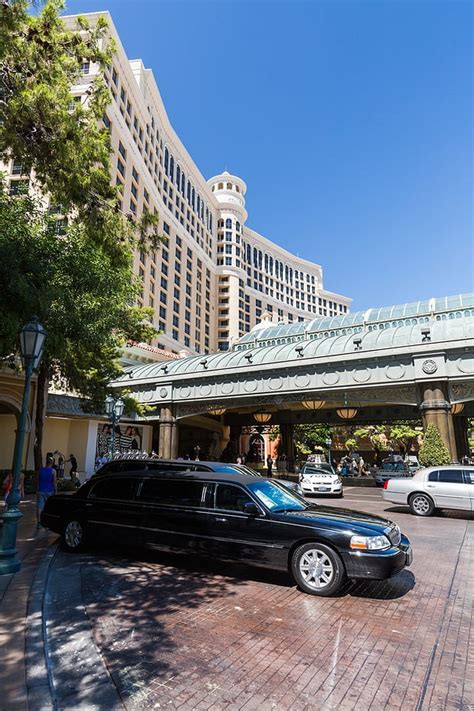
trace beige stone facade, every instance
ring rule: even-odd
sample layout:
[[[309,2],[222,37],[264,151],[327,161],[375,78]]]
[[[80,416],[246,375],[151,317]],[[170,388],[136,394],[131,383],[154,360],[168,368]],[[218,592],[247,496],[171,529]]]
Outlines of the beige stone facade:
[[[273,322],[286,322],[347,313],[351,299],[326,291],[323,287],[321,266],[298,258],[248,227],[245,206],[246,184],[242,179],[225,172],[206,181],[171,125],[152,72],[139,60],[129,61],[111,19],[107,14],[109,29],[117,50],[106,77],[112,96],[104,121],[110,130],[112,148],[111,179],[121,189],[121,211],[138,215],[145,209],[159,214],[165,243],[154,255],[136,254],[134,268],[143,279],[143,288],[139,303],[154,309],[156,326],[162,333],[154,344],[178,354],[183,348],[189,353],[205,353],[228,348],[241,336],[252,329],[265,312]],[[72,90],[75,101],[86,101],[88,87],[98,72],[97,66],[85,62],[81,80]],[[20,181],[28,181],[19,164],[12,160],[6,167],[13,192]],[[92,25],[102,13],[92,13],[86,17]],[[65,18],[69,26],[75,26],[75,16]]]

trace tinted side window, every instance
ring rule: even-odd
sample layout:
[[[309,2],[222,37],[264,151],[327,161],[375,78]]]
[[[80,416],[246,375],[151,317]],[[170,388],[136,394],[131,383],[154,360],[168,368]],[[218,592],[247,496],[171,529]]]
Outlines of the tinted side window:
[[[474,471],[472,470],[465,470],[464,472],[466,483],[473,484],[474,484]]]
[[[437,482],[438,480],[438,472],[436,471],[432,472],[428,475],[428,481],[432,481]]]
[[[93,486],[89,493],[89,498],[103,498],[121,500],[130,500],[134,498],[136,485],[136,481],[132,479],[122,478],[115,478],[113,479],[102,480]]]
[[[169,480],[150,478],[144,480],[139,497],[143,500],[155,503],[188,506],[200,506],[203,489],[203,482],[179,480]]]
[[[252,499],[240,488],[232,485],[224,484],[217,484],[216,490],[215,503],[215,508],[231,511],[237,511],[242,512],[246,503],[252,502]]]
[[[461,470],[439,470],[439,482],[450,483],[464,483],[462,472]]]
[[[191,468],[185,463],[183,463],[183,466],[176,464],[165,463],[157,461],[157,462],[148,463],[147,469],[150,471],[169,472],[187,471]]]

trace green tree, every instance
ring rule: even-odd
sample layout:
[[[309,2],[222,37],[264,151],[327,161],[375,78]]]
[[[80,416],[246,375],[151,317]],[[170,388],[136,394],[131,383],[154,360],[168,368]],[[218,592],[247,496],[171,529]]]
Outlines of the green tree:
[[[410,451],[420,436],[420,429],[416,429],[410,422],[397,422],[390,426],[388,435],[393,448],[398,448],[403,455]]]
[[[2,184],[0,188],[0,282],[4,286],[0,292],[0,354],[15,352],[18,328],[35,313],[48,331],[44,354],[38,376],[38,393],[35,420],[35,465],[40,464],[46,388],[51,380],[59,381],[64,388],[76,391],[96,405],[103,402],[108,384],[121,370],[118,361],[122,346],[129,340],[141,341],[148,340],[156,333],[150,323],[151,311],[132,306],[140,287],[138,280],[132,277],[132,251],[128,251],[128,262],[122,259],[118,264],[103,247],[92,243],[86,232],[77,221],[62,234],[58,234],[56,219],[44,212],[36,200],[26,195],[11,197]]]
[[[312,453],[318,447],[326,448],[325,440],[329,437],[331,437],[331,426],[324,424],[297,424],[294,428],[294,440],[298,456],[302,458]]]
[[[445,465],[450,463],[451,459],[449,451],[444,443],[438,430],[434,424],[429,424],[425,433],[423,443],[420,449],[419,456],[420,464],[425,467],[432,466]]]
[[[159,247],[158,216],[145,213],[137,220],[119,212],[119,193],[110,180],[110,137],[103,120],[111,96],[100,72],[89,88],[86,102],[74,102],[70,88],[81,80],[81,63],[96,63],[104,71],[110,62],[115,48],[107,38],[107,22],[102,19],[92,28],[85,19],[78,19],[76,27],[68,29],[59,15],[64,6],[63,0],[46,0],[38,13],[30,13],[33,3],[28,0],[12,0],[0,3],[0,157],[20,161],[24,173],[31,173],[32,184],[69,222],[64,235],[58,233],[58,222],[44,214],[44,205],[26,196],[10,197],[2,187],[0,202],[0,248],[2,255],[2,284],[10,284],[1,293],[0,355],[6,355],[16,348],[16,333],[35,312],[48,329],[45,355],[38,377],[35,460],[40,460],[44,411],[44,396],[50,378],[58,379],[85,397],[101,400],[107,383],[119,370],[117,358],[126,340],[148,340],[154,332],[149,323],[150,312],[133,306],[139,287],[133,275],[132,258],[135,248],[149,253]]]
[[[358,443],[363,439],[367,439],[370,443],[375,452],[375,458],[377,463],[381,463],[382,459],[382,453],[387,445],[386,426],[367,425],[369,426],[359,428],[354,431],[353,435],[356,439]]]

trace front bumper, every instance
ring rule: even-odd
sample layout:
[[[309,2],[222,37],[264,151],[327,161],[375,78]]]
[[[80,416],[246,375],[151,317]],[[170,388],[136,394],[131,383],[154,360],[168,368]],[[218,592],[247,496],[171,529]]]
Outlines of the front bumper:
[[[343,557],[348,577],[354,578],[382,580],[394,576],[406,567],[411,565],[413,559],[413,555],[410,542],[406,536],[402,536],[400,544],[387,549],[383,551],[347,551],[343,553]]]
[[[301,481],[300,485],[304,494],[326,495],[337,494],[341,494],[343,490],[342,483],[325,483],[321,482],[315,483],[305,481]]]

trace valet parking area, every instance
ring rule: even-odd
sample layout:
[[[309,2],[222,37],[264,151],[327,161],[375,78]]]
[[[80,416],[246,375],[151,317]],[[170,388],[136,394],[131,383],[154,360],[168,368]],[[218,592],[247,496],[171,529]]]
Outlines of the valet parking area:
[[[474,697],[474,641],[472,624],[474,565],[474,513],[442,512],[427,520],[412,516],[407,508],[386,504],[377,489],[347,486],[344,501],[327,499],[329,506],[345,506],[384,515],[398,523],[411,540],[414,553],[413,565],[389,581],[349,583],[338,597],[316,598],[301,593],[287,574],[143,550],[98,548],[80,555],[65,554],[58,548],[54,534],[35,530],[33,501],[23,502],[19,545],[24,564],[20,574],[2,578],[2,667],[1,671],[2,711],[61,709],[216,709],[430,709],[472,710]]]

